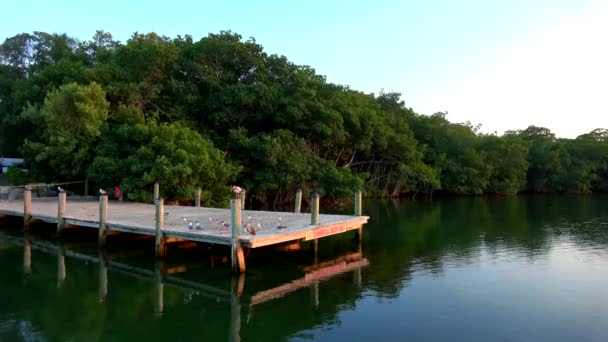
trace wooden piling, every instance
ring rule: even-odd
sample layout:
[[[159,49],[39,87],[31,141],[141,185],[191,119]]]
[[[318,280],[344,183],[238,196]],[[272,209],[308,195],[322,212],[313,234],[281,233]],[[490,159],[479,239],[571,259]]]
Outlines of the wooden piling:
[[[358,189],[355,191],[354,198],[354,215],[357,216],[361,216],[362,214],[362,193],[360,189]]]
[[[160,197],[159,187],[159,183],[157,181],[154,185],[154,200],[155,204],[156,202]]]
[[[108,203],[108,194],[101,194],[99,198],[99,221],[98,242],[99,246],[105,246],[106,242],[107,232],[107,224],[106,226],[108,211],[107,213]]]
[[[24,191],[24,229],[28,230],[32,219],[31,210],[31,189],[26,188]]]
[[[64,219],[66,204],[66,194],[63,190],[58,193],[58,207],[57,226],[57,230],[56,234],[59,236],[62,235],[65,224],[65,217]]]
[[[164,201],[162,198],[158,198],[155,202],[155,219],[156,231],[155,238],[156,236],[155,251],[157,257],[164,257],[166,253],[165,244],[165,239],[163,235],[164,223]]]
[[[84,195],[85,197],[89,195],[89,180],[87,179],[85,179],[84,188]]]
[[[246,195],[246,191],[247,190],[243,189],[242,190],[239,194],[240,202],[241,206],[241,210],[244,210],[245,208]]]
[[[301,188],[296,191],[295,198],[294,213],[299,214],[301,210],[302,192]]]
[[[243,250],[239,243],[239,239],[241,224],[241,206],[240,199],[231,200],[231,222],[232,244],[231,242],[232,248],[231,259],[233,271],[238,272],[243,272],[246,270],[245,261]]]
[[[195,194],[195,207],[197,207],[197,208],[201,206],[201,188],[199,187],[197,187]]]
[[[319,225],[319,196],[316,192],[312,194],[311,207],[311,225]]]

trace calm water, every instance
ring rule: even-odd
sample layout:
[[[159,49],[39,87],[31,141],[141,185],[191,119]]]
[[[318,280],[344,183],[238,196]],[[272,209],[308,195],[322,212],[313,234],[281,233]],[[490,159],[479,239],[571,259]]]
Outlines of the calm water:
[[[112,248],[102,257],[96,250],[94,234],[71,233],[60,246],[46,232],[50,226],[36,227],[27,240],[14,224],[3,224],[0,233],[0,341],[120,341],[141,340],[210,341],[243,340],[247,341],[316,340],[324,341],[363,340],[536,341],[608,341],[608,196],[525,197],[502,199],[452,199],[416,202],[366,201],[365,213],[373,217],[365,229],[361,255],[350,234],[319,240],[319,254],[316,260],[311,247],[255,250],[248,258],[249,273],[240,279],[229,276],[225,250],[196,247],[169,249],[170,257],[161,265],[154,262],[151,239],[134,246],[118,239],[108,240]]]

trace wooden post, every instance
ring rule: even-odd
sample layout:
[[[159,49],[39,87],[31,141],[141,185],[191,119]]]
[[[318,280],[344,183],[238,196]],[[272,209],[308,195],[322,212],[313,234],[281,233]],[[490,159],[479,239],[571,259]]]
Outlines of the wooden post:
[[[99,251],[99,294],[98,292],[99,299],[99,303],[103,303],[107,296],[108,291],[107,272],[107,258],[104,252]]]
[[[31,189],[27,188],[24,191],[24,229],[28,230],[32,219],[31,210]]]
[[[99,246],[105,246],[106,242],[107,230],[107,224],[106,226],[108,211],[107,213],[108,203],[108,194],[101,194],[99,198],[99,221],[98,242]]]
[[[156,232],[156,236],[155,251],[157,257],[164,257],[166,252],[165,247],[165,239],[162,231],[164,228],[164,201],[162,198],[158,198],[155,202],[156,206],[155,214]]]
[[[312,194],[311,209],[311,225],[318,225],[319,223],[319,196],[316,192]]]
[[[57,235],[60,236],[62,235],[65,224],[65,219],[64,219],[66,204],[66,194],[63,190],[58,193],[58,207],[57,228]]]
[[[311,290],[311,301],[315,308],[318,308],[320,303],[319,300],[319,282],[317,281],[315,281],[310,288]]]
[[[89,195],[89,180],[87,179],[85,179],[84,190],[84,195],[85,197]]]
[[[354,215],[357,216],[361,216],[362,214],[362,193],[360,189],[358,189],[355,191],[354,200]]]
[[[239,194],[240,201],[241,205],[241,210],[243,210],[245,209],[246,191],[247,190],[243,189],[242,190]]]
[[[65,250],[64,245],[60,242],[58,243],[57,260],[57,288],[61,288],[66,278],[65,254]]]
[[[231,258],[233,271],[238,272],[243,272],[246,270],[245,261],[243,250],[240,244],[239,239],[241,224],[241,206],[240,199],[231,200],[231,218],[232,246],[232,251]]]
[[[299,214],[301,210],[302,192],[301,188],[296,191],[295,198],[295,200],[294,213]]]
[[[156,203],[160,196],[159,189],[159,184],[157,181],[154,185],[154,202]]]
[[[201,188],[199,187],[198,186],[195,192],[195,207],[197,207],[197,208],[201,206]]]

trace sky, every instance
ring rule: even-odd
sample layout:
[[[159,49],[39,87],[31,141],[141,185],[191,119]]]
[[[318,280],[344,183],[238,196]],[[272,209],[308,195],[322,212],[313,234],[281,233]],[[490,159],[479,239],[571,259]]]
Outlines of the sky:
[[[123,43],[135,32],[154,32],[171,37],[189,34],[196,40],[221,30],[232,30],[245,38],[254,37],[267,53],[284,55],[295,63],[313,67],[329,81],[368,93],[399,92],[408,107],[421,114],[432,114],[439,111],[446,112],[449,121],[478,123],[486,133],[525,128],[530,125],[547,127],[560,137],[572,138],[597,128],[608,128],[608,1],[600,0],[421,0],[415,1],[403,0],[345,1],[341,0],[275,1],[161,1],[107,0],[100,2],[78,1],[0,0],[0,41],[19,33],[38,31],[61,33],[84,40],[90,39],[97,30],[106,30]]]

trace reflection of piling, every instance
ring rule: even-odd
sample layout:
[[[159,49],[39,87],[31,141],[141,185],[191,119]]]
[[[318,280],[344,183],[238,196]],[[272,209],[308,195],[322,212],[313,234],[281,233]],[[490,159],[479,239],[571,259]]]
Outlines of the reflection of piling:
[[[32,219],[31,210],[31,189],[26,188],[24,191],[24,229],[28,230]]]
[[[162,270],[162,262],[155,262],[155,289],[156,293],[155,298],[156,299],[155,306],[155,313],[157,317],[162,317],[164,309],[164,288]]]
[[[99,291],[98,295],[99,299],[99,303],[105,302],[107,296],[108,290],[107,266],[107,259],[106,255],[101,251],[99,254]]]
[[[311,295],[311,303],[315,306],[313,307],[318,308],[320,303],[319,298],[319,282],[317,281],[310,287]]]
[[[30,239],[26,236],[24,243],[23,267],[25,275],[26,274],[31,274],[32,269],[31,268],[31,243]]]
[[[66,194],[63,190],[58,193],[58,205],[57,226],[57,235],[60,236],[62,235],[65,224],[65,220],[64,215],[65,217],[66,199]]]
[[[57,256],[57,288],[61,288],[66,278],[65,254],[65,248],[63,244],[62,243],[58,243]]]
[[[230,322],[229,341],[240,341],[241,317],[241,311],[240,298],[239,298],[242,293],[242,286],[244,286],[244,274],[241,274],[238,279],[238,280],[232,277],[231,282],[231,297],[230,318]]]

